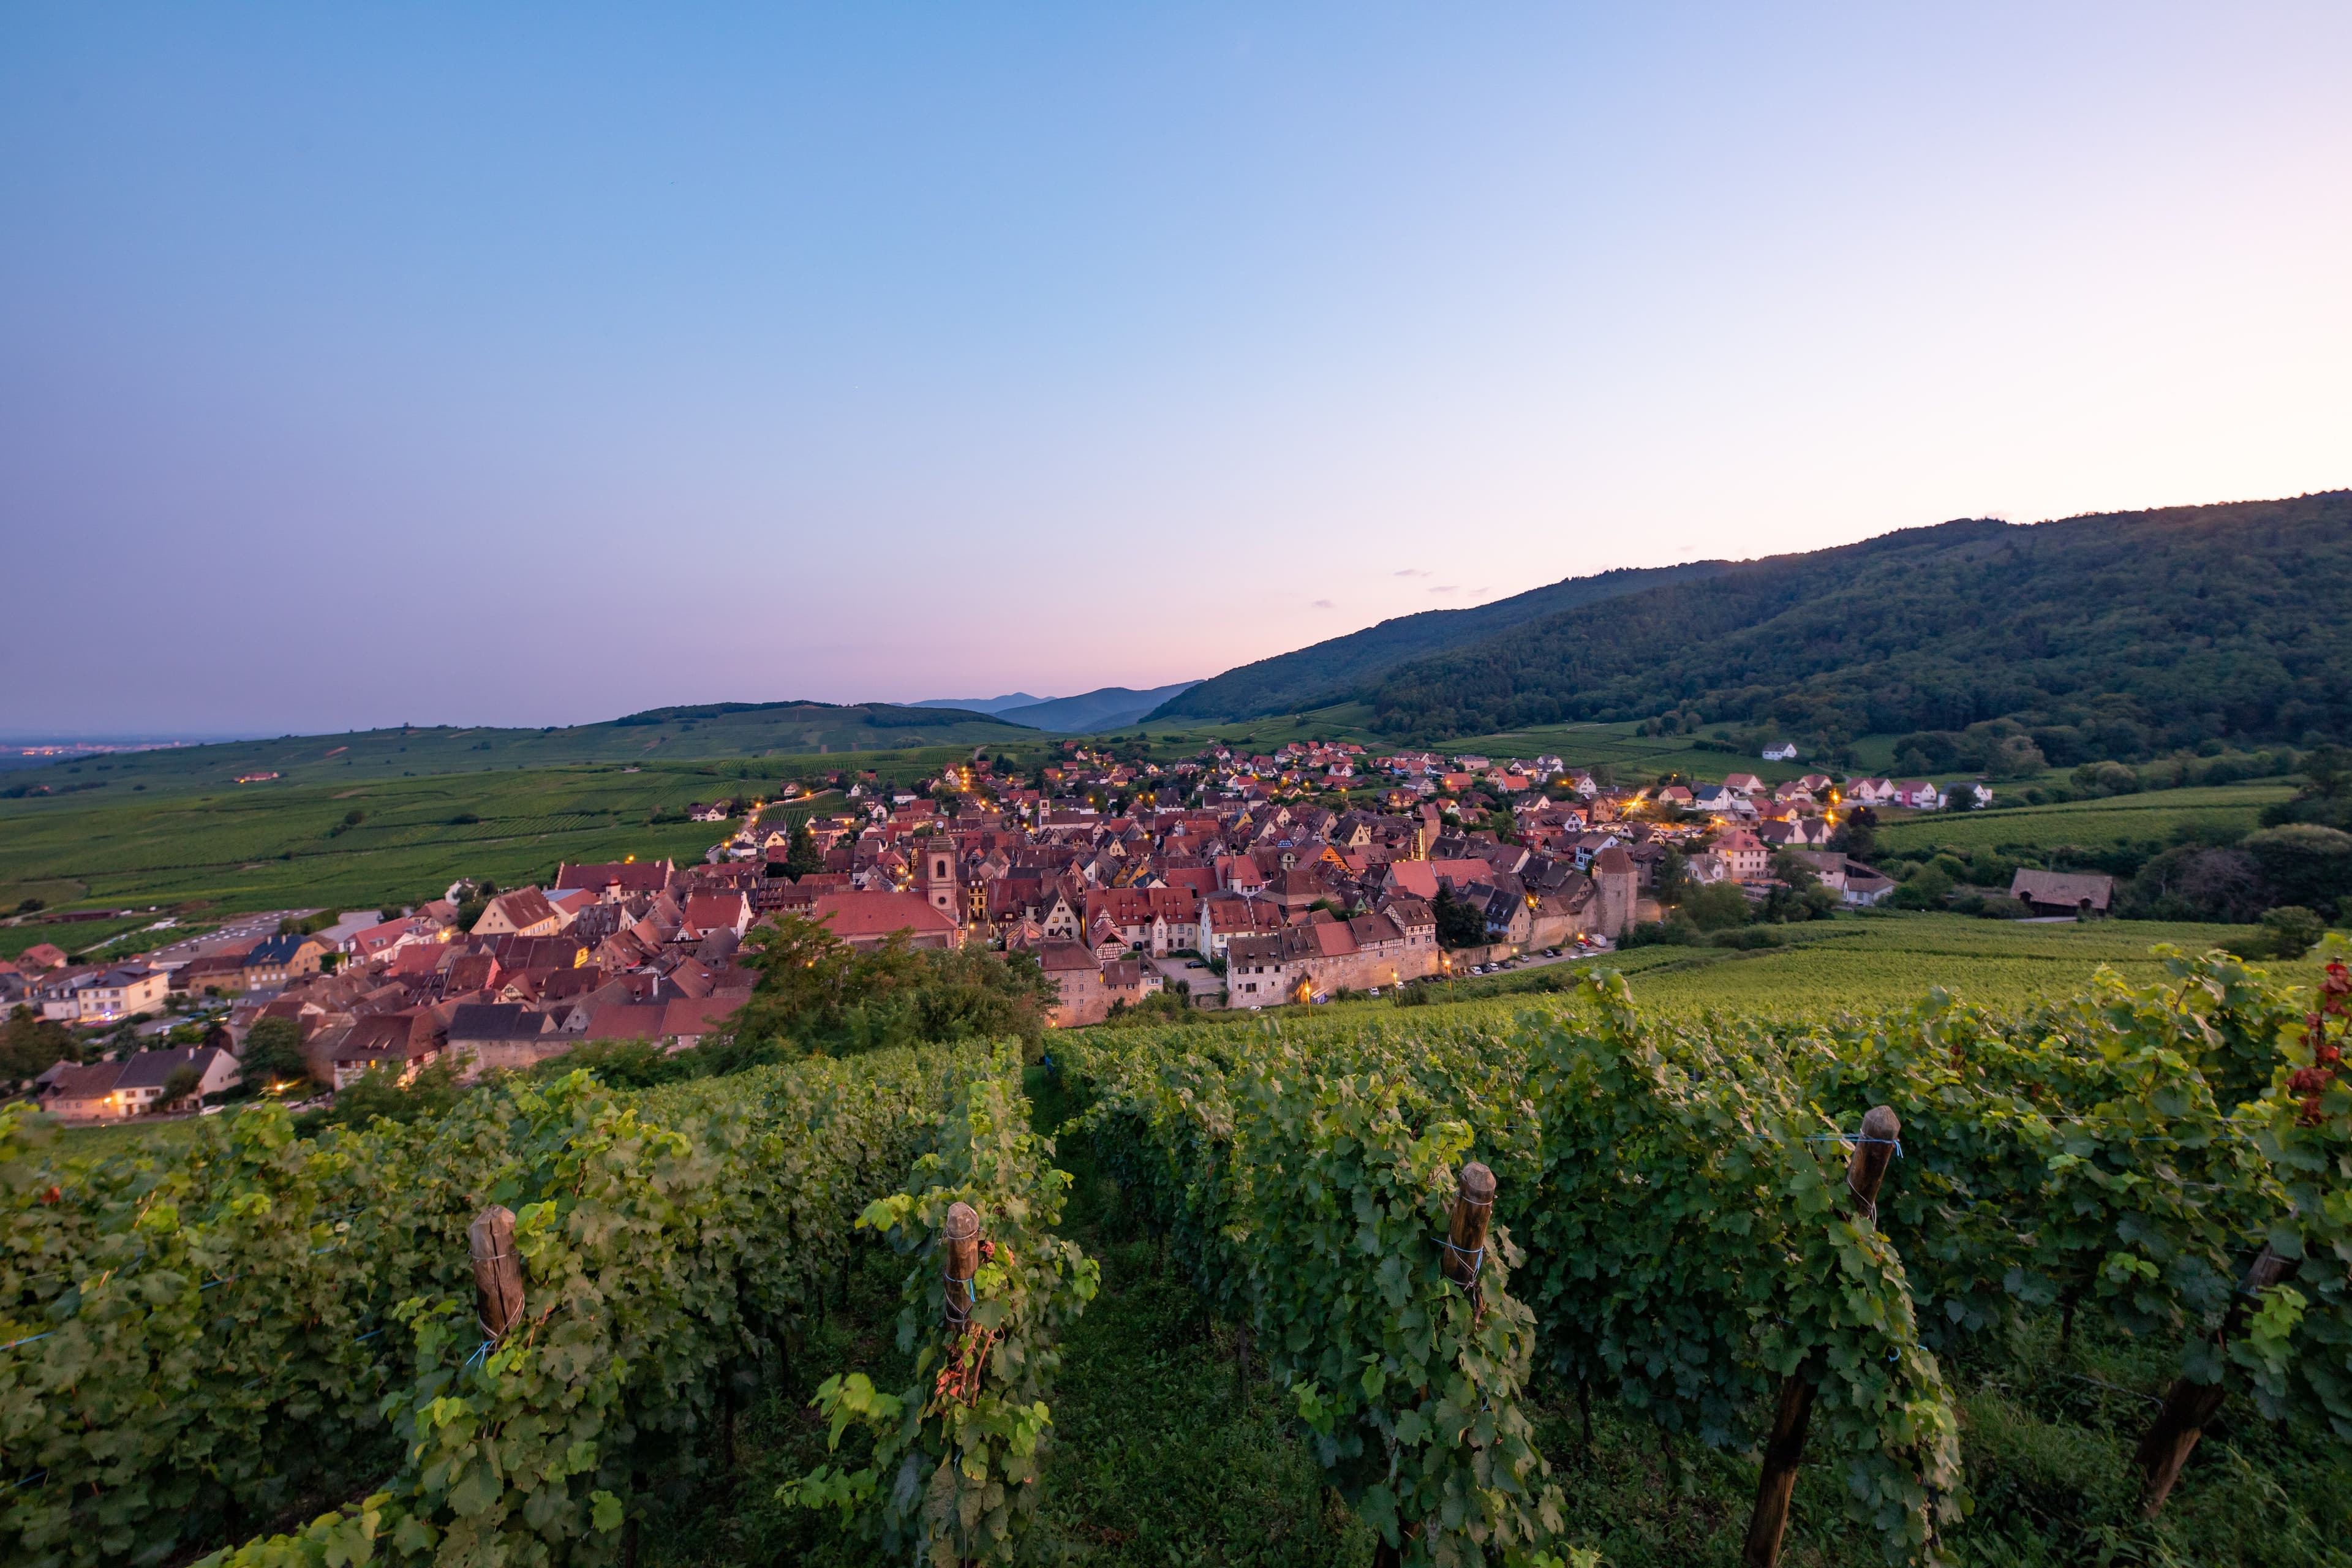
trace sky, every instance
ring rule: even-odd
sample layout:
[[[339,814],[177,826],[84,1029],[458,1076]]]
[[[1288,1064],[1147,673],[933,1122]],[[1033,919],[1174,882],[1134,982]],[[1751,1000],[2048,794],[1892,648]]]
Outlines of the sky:
[[[2352,8],[2342,5],[1524,5],[89,6],[26,1],[0,18],[0,732],[298,733],[401,722],[572,724],[667,702],[1053,694],[1194,679],[1398,615],[1486,600],[1603,568],[1805,550],[1961,516],[2045,517],[2333,489],[2352,472]]]

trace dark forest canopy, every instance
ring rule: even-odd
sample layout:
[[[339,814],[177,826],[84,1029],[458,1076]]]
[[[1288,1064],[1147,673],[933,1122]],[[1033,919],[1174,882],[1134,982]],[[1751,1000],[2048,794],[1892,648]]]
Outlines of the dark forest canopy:
[[[1620,570],[1565,581],[1472,608],[1429,611],[1391,619],[1362,630],[1232,669],[1195,686],[1157,708],[1148,719],[1245,719],[1315,707],[1363,688],[1411,659],[1475,644],[1514,626],[1580,605],[1673,583],[1698,580],[1728,569],[1727,562],[1702,562],[1662,568]]]
[[[2024,527],[1980,519],[1902,531],[1847,547],[1731,564],[1711,574],[1580,605],[1401,666],[1342,696],[1370,699],[1381,733],[1432,739],[1570,721],[1624,721],[1675,713],[1682,723],[1758,725],[1830,746],[1863,734],[1959,731],[2000,720],[2034,732],[2055,763],[2081,755],[2125,757],[2213,741],[2315,744],[2352,735],[2352,490],[2293,499],[2074,518]]]

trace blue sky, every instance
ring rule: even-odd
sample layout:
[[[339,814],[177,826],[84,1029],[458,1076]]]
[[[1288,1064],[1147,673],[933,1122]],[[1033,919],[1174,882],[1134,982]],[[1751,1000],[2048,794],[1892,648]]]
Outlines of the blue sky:
[[[306,731],[399,721],[577,722],[666,701],[1060,692],[1197,677],[1398,614],[1482,600],[1604,567],[1804,549],[1965,514],[2051,515],[2301,492],[2352,483],[2352,7],[2312,6],[1009,7],[17,6],[0,12],[0,731]]]

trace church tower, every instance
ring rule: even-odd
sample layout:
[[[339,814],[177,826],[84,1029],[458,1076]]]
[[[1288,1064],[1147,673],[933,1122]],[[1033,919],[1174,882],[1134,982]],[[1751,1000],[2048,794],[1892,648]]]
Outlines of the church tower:
[[[956,854],[952,838],[934,838],[926,842],[920,856],[920,879],[927,901],[959,925],[962,924],[961,900],[959,895]]]

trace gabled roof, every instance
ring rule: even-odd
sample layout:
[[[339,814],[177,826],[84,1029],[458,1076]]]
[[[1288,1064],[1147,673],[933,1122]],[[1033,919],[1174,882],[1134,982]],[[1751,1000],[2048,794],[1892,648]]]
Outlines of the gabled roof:
[[[526,889],[498,895],[486,908],[482,919],[487,920],[494,910],[518,931],[551,920],[562,921],[563,914],[549,902],[545,895],[536,889]]]
[[[2053,872],[2021,868],[2014,872],[2011,896],[2038,904],[2079,906],[2087,901],[2092,910],[2102,910],[2108,909],[2115,879],[2105,875]]]
[[[458,1005],[451,1017],[448,1032],[452,1040],[490,1040],[534,1038],[547,1032],[551,1021],[547,1015],[530,1010],[518,1004],[490,1004],[472,1003]]]
[[[950,932],[957,929],[954,920],[916,894],[892,891],[829,892],[819,897],[812,910],[812,918],[829,926],[834,934],[845,940],[887,937],[902,931],[916,936]]]

